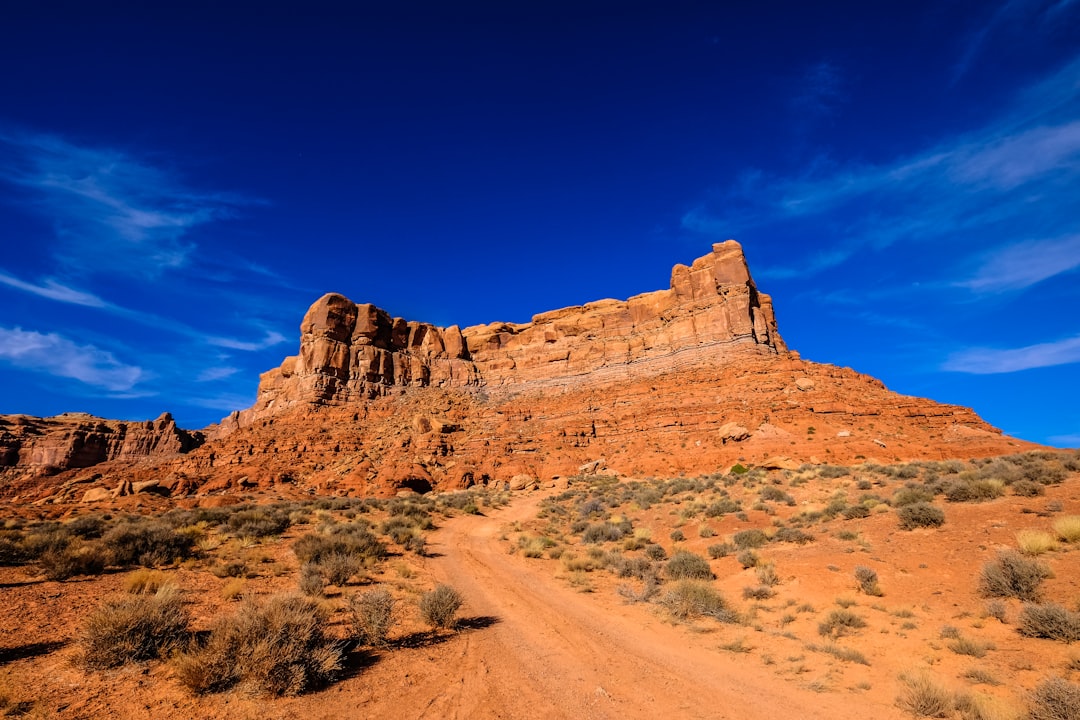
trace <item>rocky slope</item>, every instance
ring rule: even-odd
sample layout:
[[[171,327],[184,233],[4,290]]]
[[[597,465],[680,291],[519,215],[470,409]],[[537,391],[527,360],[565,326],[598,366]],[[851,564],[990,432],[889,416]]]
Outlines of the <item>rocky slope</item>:
[[[261,376],[256,403],[204,431],[209,440],[135,445],[151,449],[140,462],[112,450],[92,456],[109,462],[94,467],[95,484],[112,483],[118,493],[143,483],[175,493],[215,493],[274,487],[356,494],[455,488],[494,482],[523,487],[583,471],[609,471],[633,476],[712,473],[739,463],[793,467],[804,461],[848,463],[866,459],[901,460],[1001,454],[1036,446],[1003,436],[968,409],[892,393],[879,381],[847,369],[804,361],[787,349],[778,332],[770,298],[756,289],[738,242],[727,241],[690,265],[673,268],[670,289],[542,313],[525,324],[497,323],[460,329],[404,320],[372,306],[329,293],[311,306],[302,320],[299,353]],[[56,468],[84,468],[83,443],[52,454]],[[52,483],[70,489],[88,474],[72,469]]]

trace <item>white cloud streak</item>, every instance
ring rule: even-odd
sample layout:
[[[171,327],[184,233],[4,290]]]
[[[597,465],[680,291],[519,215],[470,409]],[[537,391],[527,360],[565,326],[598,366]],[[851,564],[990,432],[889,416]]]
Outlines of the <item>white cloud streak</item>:
[[[0,132],[0,180],[26,191],[30,200],[25,206],[47,217],[54,226],[55,255],[69,273],[154,276],[166,270],[184,266],[196,246],[186,236],[194,227],[232,215],[235,208],[252,202],[233,195],[191,192],[174,175],[117,150],[83,147],[49,135]]]
[[[239,372],[239,368],[228,366],[218,366],[216,367],[210,367],[200,372],[196,377],[196,382],[212,382],[222,380],[230,377]]]
[[[1059,239],[1023,242],[1006,247],[988,256],[973,276],[959,284],[977,292],[999,292],[1021,289],[1035,284],[1044,280],[1080,267],[1080,233]]]
[[[280,333],[273,331],[267,331],[262,340],[254,342],[237,340],[232,338],[218,337],[211,336],[206,338],[207,343],[216,346],[234,350],[251,352],[266,349],[285,342],[286,338]]]
[[[0,284],[54,301],[96,308],[106,308],[109,304],[95,295],[69,287],[52,279],[45,278],[41,284],[37,284],[26,282],[0,270]]]
[[[952,354],[942,367],[943,370],[973,374],[995,374],[1016,372],[1029,369],[1055,366],[1080,362],[1080,335],[1053,342],[1043,343],[1011,349],[973,348]]]
[[[15,328],[0,328],[0,359],[20,368],[43,373],[58,377],[73,379],[93,387],[115,392],[130,392],[145,375],[141,368],[119,362],[113,354],[91,345],[81,345],[54,333],[45,334]]]
[[[821,235],[824,221],[828,239],[792,267],[766,268],[758,274],[781,278],[807,276],[837,266],[866,249],[880,250],[901,242],[957,241],[966,234],[985,245],[985,238],[1008,237],[1014,240],[1029,233],[1044,237],[1067,237],[1080,232],[1080,218],[1072,210],[1080,180],[1080,55],[1054,75],[1019,94],[1012,108],[995,122],[973,133],[957,136],[890,163],[874,165],[820,161],[799,177],[770,177],[758,171],[744,173],[726,194],[687,212],[681,222],[686,229],[717,237],[739,237],[752,230],[762,235],[769,228]]]

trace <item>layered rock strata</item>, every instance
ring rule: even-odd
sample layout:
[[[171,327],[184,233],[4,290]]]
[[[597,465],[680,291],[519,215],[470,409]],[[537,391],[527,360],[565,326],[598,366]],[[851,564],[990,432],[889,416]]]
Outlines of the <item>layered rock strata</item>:
[[[674,266],[669,289],[637,295],[624,301],[605,300],[538,314],[528,324],[497,323],[460,329],[395,318],[371,304],[356,304],[339,294],[327,294],[312,305],[302,320],[300,354],[286,358],[281,366],[262,375],[256,405],[227,419],[223,427],[231,430],[299,404],[343,404],[387,395],[406,387],[469,388],[547,388],[621,381],[648,374],[719,363],[736,355],[750,353],[778,354],[787,351],[776,325],[770,297],[756,290],[739,243],[730,241],[713,245],[712,252],[688,266]]]
[[[1037,447],[1002,435],[969,409],[896,394],[875,379],[844,368],[804,361],[787,349],[778,332],[770,298],[756,289],[739,244],[728,240],[689,266],[674,267],[670,289],[542,313],[528,322],[445,328],[395,317],[371,304],[357,304],[336,293],[321,297],[302,318],[299,353],[261,376],[256,404],[199,433],[185,434],[166,415],[149,425],[115,424],[82,416],[36,421],[0,424],[0,464],[61,471],[37,483],[0,485],[0,494],[43,502],[146,497],[145,493],[194,495],[273,493],[390,494],[404,490],[458,489],[484,483],[522,488],[583,472],[607,472],[639,477],[722,472],[736,463],[793,468],[804,462],[846,463],[975,457],[1016,452]]]

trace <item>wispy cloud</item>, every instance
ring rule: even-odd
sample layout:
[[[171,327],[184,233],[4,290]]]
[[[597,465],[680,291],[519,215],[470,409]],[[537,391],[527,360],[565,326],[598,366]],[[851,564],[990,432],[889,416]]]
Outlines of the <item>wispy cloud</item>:
[[[1035,43],[1043,41],[1071,19],[1067,17],[1075,8],[1076,0],[1007,0],[993,5],[989,3],[985,5],[989,10],[989,14],[976,18],[976,23],[964,38],[959,57],[952,69],[952,83],[957,83],[974,69],[982,56],[991,54],[1005,46],[1018,42]]]
[[[243,341],[232,338],[210,336],[206,338],[207,342],[212,345],[229,349],[241,351],[256,351],[269,348],[285,342],[286,338],[281,334],[275,331],[266,331],[262,340],[253,342],[247,341]]]
[[[0,284],[55,301],[97,308],[106,308],[108,304],[96,295],[75,289],[51,279],[46,278],[39,284],[30,283],[17,278],[0,270]]]
[[[210,382],[222,380],[231,377],[240,371],[239,368],[228,366],[217,366],[207,368],[199,373],[196,377],[196,382]]]
[[[1053,342],[1043,343],[1012,349],[973,348],[956,353],[949,357],[942,367],[942,370],[975,374],[994,374],[1015,372],[1029,369],[1054,366],[1080,362],[1080,335]]]
[[[194,227],[232,215],[235,209],[252,201],[235,195],[194,192],[171,173],[118,150],[79,146],[54,136],[0,131],[0,180],[26,191],[30,202],[25,205],[45,215],[54,225],[55,254],[67,272],[84,274],[111,273],[150,275],[185,265],[195,246],[188,236]]]
[[[1009,246],[989,255],[972,277],[958,284],[978,292],[997,292],[1021,289],[1035,284],[1049,278],[1080,267],[1080,234],[1057,239],[1024,242]]]
[[[263,339],[251,341],[208,334],[187,324],[155,314],[118,305],[107,301],[95,295],[72,288],[47,278],[38,284],[22,280],[0,269],[0,284],[24,292],[58,302],[96,308],[133,322],[159,330],[173,333],[217,347],[250,352],[266,349],[287,341],[286,337],[275,331],[264,331]]]
[[[15,328],[0,328],[0,359],[20,368],[44,373],[58,377],[73,379],[94,387],[114,392],[129,392],[146,376],[140,367],[122,363],[111,353],[91,345],[81,345],[55,333],[44,334]]]
[[[1058,446],[1076,448],[1080,448],[1080,433],[1073,434],[1057,435],[1049,437],[1050,442]]]
[[[720,238],[772,233],[828,238],[822,245],[807,244],[807,253],[788,267],[766,268],[758,273],[779,278],[810,275],[839,265],[867,249],[880,250],[899,243],[921,243],[946,239],[955,244],[967,239],[971,244],[985,249],[987,237],[1067,237],[1080,232],[1080,218],[1071,210],[1080,178],[1080,55],[1056,74],[1018,94],[1013,105],[992,123],[976,131],[944,140],[921,151],[883,164],[840,163],[823,157],[799,176],[776,177],[757,171],[745,172],[729,190],[684,214],[684,228]]]

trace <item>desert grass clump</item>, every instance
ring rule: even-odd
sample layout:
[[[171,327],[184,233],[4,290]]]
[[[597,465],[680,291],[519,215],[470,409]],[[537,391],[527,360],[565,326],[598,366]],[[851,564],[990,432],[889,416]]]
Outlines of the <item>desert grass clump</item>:
[[[858,630],[866,627],[866,621],[858,615],[848,609],[837,609],[830,612],[818,627],[819,634],[828,637],[837,638],[853,634]]]
[[[322,558],[316,565],[330,584],[341,586],[347,584],[349,580],[360,572],[364,567],[364,558],[354,554],[344,553],[333,553]]]
[[[153,595],[122,595],[105,599],[89,616],[83,629],[81,641],[82,650],[81,663],[87,670],[102,670],[118,667],[127,663],[147,660],[159,657],[172,648],[181,645],[188,637],[188,617],[179,593],[174,586],[165,586]]]
[[[737,548],[741,550],[761,547],[768,543],[769,538],[763,530],[755,528],[741,531],[734,534],[732,541]]]
[[[1080,613],[1071,611],[1059,605],[1048,603],[1046,604],[1025,604],[1019,616],[1018,629],[1021,634],[1029,637],[1044,638],[1061,641],[1069,643],[1080,640]]]
[[[291,526],[291,520],[289,514],[279,509],[270,507],[263,507],[259,508],[251,508],[237,511],[230,515],[227,522],[228,527],[237,535],[241,537],[255,538],[268,537],[279,535]]]
[[[1014,597],[1027,602],[1038,602],[1041,584],[1044,579],[1051,576],[1049,569],[1043,564],[1025,557],[1015,550],[1005,550],[999,552],[996,560],[985,563],[980,573],[979,588],[982,595],[989,597]]]
[[[1054,677],[1043,682],[1032,691],[1028,699],[1028,720],[1080,720],[1080,686],[1069,682],[1059,677]]]
[[[1036,530],[1020,530],[1015,535],[1020,551],[1027,555],[1036,556],[1056,549],[1057,545],[1054,535],[1048,532]]]
[[[179,532],[166,523],[158,521],[138,521],[123,523],[114,527],[104,534],[101,541],[107,551],[111,556],[112,564],[121,566],[138,565],[149,567],[166,564],[191,557],[194,541],[191,535]]]
[[[1004,495],[1005,483],[998,479],[966,479],[955,481],[947,485],[944,492],[947,502],[981,502],[994,499]]]
[[[845,662],[851,662],[868,666],[871,665],[864,654],[854,649],[842,647],[832,643],[824,645],[820,646],[813,644],[808,645],[809,649],[816,652],[820,652],[831,655]]]
[[[880,597],[884,594],[880,587],[877,572],[870,567],[859,565],[854,568],[854,574],[855,578],[859,584],[859,588],[862,593],[871,596]]]
[[[464,601],[462,595],[455,589],[447,585],[440,585],[432,590],[423,594],[419,601],[419,607],[422,618],[435,630],[442,629],[452,630],[456,625],[457,619],[457,613]]]
[[[312,563],[305,563],[300,567],[298,583],[299,590],[305,595],[311,597],[322,597],[325,589],[325,579],[319,567]]]
[[[947,645],[956,654],[980,658],[986,655],[988,650],[994,649],[994,645],[991,643],[980,642],[980,641],[962,636],[959,636]]]
[[[47,579],[52,580],[65,580],[78,575],[100,575],[104,570],[107,563],[107,556],[97,543],[88,543],[77,540],[58,550],[47,550],[39,556],[37,561]]]
[[[705,582],[694,580],[682,580],[662,594],[657,601],[675,620],[684,621],[700,617],[709,617],[725,623],[739,623],[739,616],[728,604],[722,595]]]
[[[910,530],[922,527],[939,527],[945,523],[945,514],[941,509],[927,502],[917,502],[897,508],[897,513],[901,529]]]
[[[758,565],[755,569],[755,573],[759,583],[766,586],[772,587],[781,583],[781,580],[772,563]]]
[[[782,527],[777,529],[772,538],[774,542],[784,542],[802,545],[813,541],[815,536],[797,528]]]
[[[301,563],[310,562],[318,564],[325,558],[335,554],[357,555],[369,562],[386,557],[386,547],[365,525],[351,524],[335,528],[330,533],[310,533],[298,539],[293,546],[293,551]]]
[[[954,705],[961,720],[1016,720],[1017,716],[1015,710],[998,698],[993,696],[980,693],[963,692],[955,694]]]
[[[743,589],[742,594],[744,599],[763,600],[769,599],[776,595],[776,591],[769,585],[762,584],[755,586],[748,586]]]
[[[737,562],[745,569],[757,566],[759,562],[759,556],[752,550],[741,550],[736,556]]]
[[[1052,528],[1061,540],[1067,543],[1073,543],[1080,542],[1080,515],[1072,515],[1059,518],[1052,523]]]
[[[707,560],[699,555],[688,551],[679,551],[674,553],[664,568],[665,575],[671,580],[692,579],[712,579],[714,576]]]
[[[645,546],[644,551],[645,556],[650,560],[659,561],[665,560],[667,557],[667,553],[663,546],[656,543],[652,543]]]
[[[890,501],[893,507],[900,507],[917,503],[930,503],[933,499],[933,493],[923,488],[910,486],[901,488],[894,493]]]
[[[171,583],[168,573],[156,570],[141,568],[128,573],[124,579],[123,586],[128,593],[135,594],[155,594],[163,587]]]
[[[349,605],[355,635],[362,644],[381,647],[387,644],[389,633],[396,621],[396,600],[386,588],[378,588],[350,596]]]
[[[900,675],[901,687],[896,701],[897,706],[916,717],[937,718],[948,718],[952,713],[954,705],[951,693],[926,673]]]
[[[718,543],[708,546],[707,551],[710,558],[715,559],[725,557],[733,552],[735,548],[732,544],[724,542],[726,543]]]
[[[261,603],[248,599],[235,614],[216,620],[204,643],[176,659],[176,674],[182,684],[197,693],[218,692],[238,685],[253,693],[280,696],[293,696],[330,681],[342,666],[342,650],[340,644],[327,638],[325,633],[326,617],[318,602],[300,595],[277,595]]]

